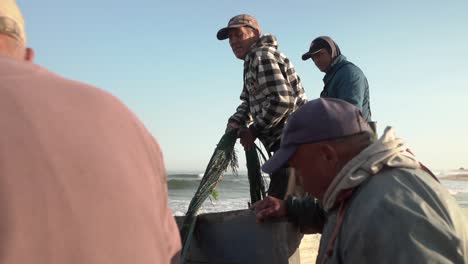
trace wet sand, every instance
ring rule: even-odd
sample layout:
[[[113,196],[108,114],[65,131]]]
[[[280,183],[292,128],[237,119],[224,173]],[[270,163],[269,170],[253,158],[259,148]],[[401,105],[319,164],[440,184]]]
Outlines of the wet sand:
[[[300,246],[300,250],[301,264],[311,264],[315,263],[317,256],[319,246],[320,238],[320,234],[315,234],[313,235],[304,235]],[[468,221],[468,208],[462,208],[462,209]]]

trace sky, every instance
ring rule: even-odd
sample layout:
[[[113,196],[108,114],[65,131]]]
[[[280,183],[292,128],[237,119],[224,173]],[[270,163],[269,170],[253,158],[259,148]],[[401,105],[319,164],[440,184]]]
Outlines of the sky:
[[[34,48],[36,55],[35,62],[65,77],[94,85],[110,92],[122,100],[139,117],[161,146],[168,172],[181,171],[203,172],[225,128],[228,119],[240,103],[239,96],[242,89],[243,62],[235,58],[227,41],[217,41],[216,34],[234,14],[249,13],[257,18],[264,33],[270,33],[278,38],[280,50],[290,58],[301,78],[309,99],[317,99],[323,87],[323,75],[310,61],[302,61],[301,57],[315,37],[323,35],[331,36],[348,59],[362,69],[369,81],[372,116],[377,122],[379,135],[387,125],[395,127],[398,136],[404,139],[421,162],[436,170],[468,168],[468,51],[465,46],[468,41],[468,0],[433,1],[429,0],[358,1],[270,0],[245,1],[219,0],[182,1],[134,0],[130,1],[110,0],[45,0],[37,1],[17,0],[25,18],[29,46]],[[242,145],[236,144],[242,170],[246,168]]]

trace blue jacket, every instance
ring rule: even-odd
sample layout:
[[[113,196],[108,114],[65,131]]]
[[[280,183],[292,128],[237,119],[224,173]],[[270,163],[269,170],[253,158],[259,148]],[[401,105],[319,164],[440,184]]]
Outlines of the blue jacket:
[[[321,97],[330,97],[344,100],[358,107],[367,121],[371,121],[371,115],[369,95],[369,87],[368,82],[362,70],[352,63],[348,61],[344,55],[339,55],[334,61],[330,69],[326,73],[323,79],[324,83],[324,88],[321,93]]]

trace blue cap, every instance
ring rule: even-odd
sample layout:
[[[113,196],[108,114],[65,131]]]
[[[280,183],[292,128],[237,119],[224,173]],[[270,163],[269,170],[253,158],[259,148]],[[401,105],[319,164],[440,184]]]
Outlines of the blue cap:
[[[373,131],[357,107],[343,100],[331,98],[320,98],[309,102],[302,106],[293,114],[289,118],[286,125],[283,130],[280,147],[278,151],[262,166],[262,170],[267,173],[273,173],[287,163],[300,145],[335,139],[363,132],[368,132],[373,133]]]

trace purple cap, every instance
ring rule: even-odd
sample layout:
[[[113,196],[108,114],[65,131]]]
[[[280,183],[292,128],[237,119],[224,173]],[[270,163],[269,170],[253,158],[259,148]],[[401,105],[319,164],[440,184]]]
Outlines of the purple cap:
[[[291,115],[282,133],[280,149],[262,166],[262,170],[267,173],[273,173],[287,163],[300,145],[335,139],[367,131],[373,133],[372,129],[362,116],[360,110],[355,106],[343,100],[331,98],[320,98],[309,102],[299,108],[295,113]]]

